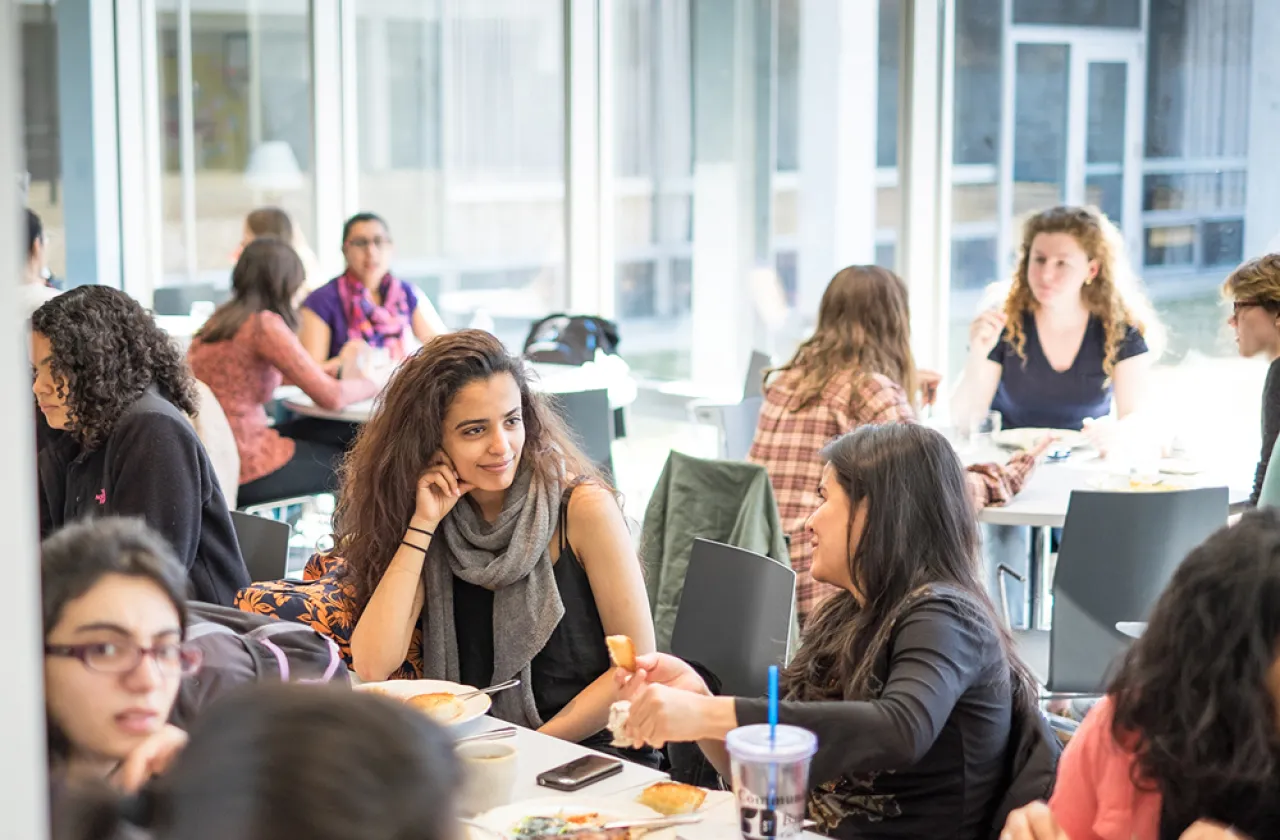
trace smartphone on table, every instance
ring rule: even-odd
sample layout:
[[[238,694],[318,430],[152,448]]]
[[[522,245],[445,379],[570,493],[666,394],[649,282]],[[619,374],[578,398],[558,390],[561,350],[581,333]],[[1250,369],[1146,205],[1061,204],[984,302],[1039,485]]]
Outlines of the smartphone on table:
[[[592,754],[577,759],[539,774],[536,778],[537,785],[567,792],[574,792],[594,783],[621,773],[624,768],[624,761],[602,755]]]

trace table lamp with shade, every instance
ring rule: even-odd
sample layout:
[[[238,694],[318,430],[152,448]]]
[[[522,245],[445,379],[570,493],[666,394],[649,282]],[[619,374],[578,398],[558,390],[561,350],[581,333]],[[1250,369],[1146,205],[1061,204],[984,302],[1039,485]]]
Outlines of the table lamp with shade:
[[[280,194],[301,188],[305,179],[292,148],[286,141],[273,140],[260,143],[251,152],[244,176],[246,183],[256,191],[268,194],[268,200],[278,203]]]

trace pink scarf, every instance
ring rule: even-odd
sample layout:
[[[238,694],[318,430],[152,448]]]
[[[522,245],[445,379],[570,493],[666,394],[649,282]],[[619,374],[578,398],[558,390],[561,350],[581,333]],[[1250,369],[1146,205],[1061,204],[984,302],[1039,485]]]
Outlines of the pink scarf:
[[[403,335],[406,327],[410,325],[412,314],[409,310],[408,298],[403,283],[389,273],[382,279],[380,287],[383,303],[379,307],[363,283],[347,272],[340,277],[337,285],[342,307],[347,319],[347,340],[363,339],[369,346],[386,348],[392,359],[398,361],[404,357]]]

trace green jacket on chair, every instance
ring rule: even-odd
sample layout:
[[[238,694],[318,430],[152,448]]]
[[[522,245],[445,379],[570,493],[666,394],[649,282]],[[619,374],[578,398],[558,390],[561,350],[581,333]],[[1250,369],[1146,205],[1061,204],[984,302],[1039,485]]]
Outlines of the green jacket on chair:
[[[668,653],[694,538],[700,537],[750,550],[790,567],[789,553],[771,484],[763,466],[744,462],[703,460],[671,451],[645,513],[640,550],[646,572],[646,581],[659,650]]]

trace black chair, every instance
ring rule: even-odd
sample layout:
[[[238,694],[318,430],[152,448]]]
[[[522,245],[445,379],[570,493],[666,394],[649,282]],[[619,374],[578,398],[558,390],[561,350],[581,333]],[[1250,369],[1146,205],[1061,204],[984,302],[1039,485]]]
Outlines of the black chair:
[[[192,303],[199,301],[212,301],[215,305],[225,302],[230,296],[230,288],[226,286],[216,286],[211,283],[198,283],[194,284],[159,288],[154,289],[152,309],[155,314],[164,316],[189,315]]]
[[[767,693],[768,667],[786,663],[789,636],[793,623],[796,572],[770,558],[739,548],[699,538],[694,540],[671,640],[671,653],[683,659],[699,663],[719,679],[725,696],[757,697]]]
[[[744,460],[748,454],[753,441],[759,417],[764,401],[762,395],[745,399],[740,404],[723,407],[721,417],[723,440],[723,448],[722,457],[727,460]]]
[[[284,579],[287,572],[289,545],[292,529],[287,523],[238,511],[231,511],[231,516],[241,552],[252,582]]]
[[[759,351],[753,351],[750,357],[744,385],[744,401],[754,397],[763,397],[764,393],[763,386],[763,379],[764,371],[771,366],[772,360],[769,355]]]
[[[606,388],[584,391],[553,394],[553,400],[562,419],[575,436],[587,456],[611,479],[613,474],[612,445],[614,432],[613,417]]]
[[[1074,492],[1071,496],[1054,574],[1051,630],[1016,631],[1019,652],[1051,696],[1096,696],[1104,693],[1109,670],[1118,656],[1124,653],[1134,640],[1117,628],[1117,624],[1144,620],[1186,554],[1227,523],[1229,491],[1224,487],[1165,492]]]

